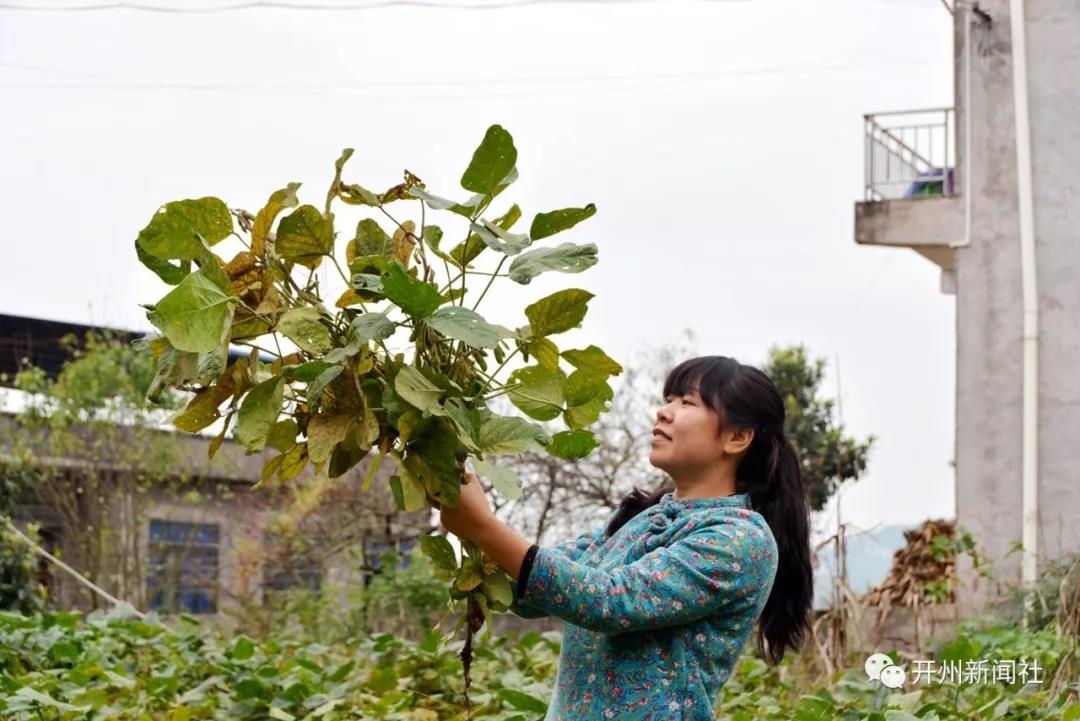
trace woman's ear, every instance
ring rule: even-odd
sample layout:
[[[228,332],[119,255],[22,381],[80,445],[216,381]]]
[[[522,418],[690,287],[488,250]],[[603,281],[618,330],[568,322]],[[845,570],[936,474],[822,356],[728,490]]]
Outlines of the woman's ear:
[[[738,455],[746,451],[750,446],[753,440],[754,434],[754,429],[747,427],[736,427],[726,431],[727,437],[724,442],[724,453],[731,455]]]

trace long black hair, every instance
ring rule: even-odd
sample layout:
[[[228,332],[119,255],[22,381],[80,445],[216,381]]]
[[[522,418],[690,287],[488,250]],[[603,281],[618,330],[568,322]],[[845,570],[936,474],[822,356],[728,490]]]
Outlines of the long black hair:
[[[752,508],[764,517],[776,541],[779,556],[777,574],[769,597],[758,622],[757,648],[770,663],[779,663],[787,648],[798,649],[806,638],[813,591],[809,536],[809,510],[798,454],[785,434],[785,403],[774,383],[761,370],[724,356],[704,356],[684,361],[669,372],[664,383],[663,396],[687,394],[697,390],[705,404],[719,414],[721,426],[748,427],[754,430],[752,442],[736,469],[736,492],[748,494]],[[610,537],[633,516],[658,503],[664,494],[674,490],[674,486],[667,484],[651,493],[635,489],[622,500],[606,528]]]

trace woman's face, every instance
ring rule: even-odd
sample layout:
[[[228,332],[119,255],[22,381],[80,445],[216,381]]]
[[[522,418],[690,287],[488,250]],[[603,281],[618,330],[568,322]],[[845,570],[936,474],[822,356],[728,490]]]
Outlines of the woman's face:
[[[689,393],[681,395],[669,395],[656,413],[649,461],[652,465],[672,475],[687,470],[699,469],[715,463],[724,456],[719,414],[705,404],[695,388]]]

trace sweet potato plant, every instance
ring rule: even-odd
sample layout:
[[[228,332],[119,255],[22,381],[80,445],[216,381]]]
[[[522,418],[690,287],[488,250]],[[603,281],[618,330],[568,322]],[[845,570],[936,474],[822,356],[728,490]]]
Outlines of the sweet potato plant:
[[[525,285],[544,272],[580,273],[598,262],[595,244],[543,243],[594,215],[593,204],[535,214],[526,232],[517,230],[523,213],[516,204],[495,209],[496,200],[517,179],[517,152],[510,134],[498,124],[489,128],[460,179],[468,198],[456,201],[431,193],[418,176],[406,170],[402,183],[377,193],[342,177],[353,150],[343,151],[321,207],[299,203],[297,182],[275,191],[256,214],[232,208],[216,196],[177,200],[161,206],[135,240],[140,261],[173,288],[146,313],[160,334],[147,342],[157,361],[152,397],[171,387],[195,392],[188,405],[172,420],[177,428],[195,433],[225,419],[209,450],[212,457],[228,432],[251,453],[273,450],[262,472],[262,484],[288,483],[311,464],[316,472],[338,477],[368,457],[371,461],[363,483],[366,491],[380,462],[388,455],[397,468],[389,483],[398,508],[407,511],[456,505],[468,458],[477,472],[508,498],[520,494],[520,479],[496,458],[533,450],[568,459],[586,456],[597,444],[590,429],[613,396],[608,380],[622,370],[600,347],[560,348],[557,336],[581,324],[593,293],[568,287],[525,306],[523,325],[511,328],[489,322],[476,310],[497,278]],[[444,535],[422,537],[422,548],[446,577],[451,597],[465,601],[465,613],[453,631],[467,624],[463,659],[467,691],[473,636],[493,611],[505,612],[513,600],[508,576],[467,541],[460,562]],[[340,234],[335,225],[334,203],[358,207],[364,215],[352,232]],[[326,297],[315,271],[325,264],[340,276],[347,288],[338,298]],[[502,416],[489,408],[489,400],[504,393],[521,414]],[[250,355],[228,364],[230,345],[250,347]],[[558,420],[566,427],[553,434],[537,423]],[[219,257],[220,249],[239,241],[231,258]],[[503,369],[520,354],[522,366],[504,375]],[[436,212],[446,218],[446,227],[430,222]],[[447,242],[453,231],[461,242]]]

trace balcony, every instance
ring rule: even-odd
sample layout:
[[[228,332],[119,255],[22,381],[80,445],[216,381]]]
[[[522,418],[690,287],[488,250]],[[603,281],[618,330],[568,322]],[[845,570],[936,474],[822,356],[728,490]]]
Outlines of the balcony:
[[[955,293],[954,245],[963,238],[963,209],[958,197],[954,117],[952,107],[864,115],[864,145],[865,163],[864,200],[855,204],[855,239],[858,244],[910,247],[942,268],[942,292]]]
[[[955,194],[954,174],[955,156],[952,107],[865,115],[865,200],[870,201],[951,196]]]

